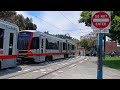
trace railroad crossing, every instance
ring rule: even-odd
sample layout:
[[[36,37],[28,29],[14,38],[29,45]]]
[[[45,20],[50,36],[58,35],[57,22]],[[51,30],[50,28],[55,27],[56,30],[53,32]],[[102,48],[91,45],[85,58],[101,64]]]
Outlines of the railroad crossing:
[[[97,59],[98,58],[94,57],[79,56],[75,57],[65,59],[55,60],[56,61],[43,62],[39,64],[26,64],[20,65],[16,68],[12,68],[4,70],[3,69],[0,73],[0,79],[96,79],[97,65]],[[106,79],[119,79],[120,77],[120,71],[106,67],[103,67],[104,71],[104,73],[103,78]]]

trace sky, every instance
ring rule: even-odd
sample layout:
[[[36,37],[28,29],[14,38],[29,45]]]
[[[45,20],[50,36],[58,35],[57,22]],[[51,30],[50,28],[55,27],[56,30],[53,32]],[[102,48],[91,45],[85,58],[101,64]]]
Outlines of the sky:
[[[16,10],[17,14],[22,14],[25,18],[27,17],[32,18],[33,22],[33,23],[37,25],[37,30],[43,32],[47,31],[51,34],[68,34],[72,37],[78,39],[80,39],[80,36],[83,36],[93,31],[91,28],[91,27],[84,26],[86,25],[83,23],[78,23],[78,20],[81,18],[80,15],[82,11],[17,11]]]

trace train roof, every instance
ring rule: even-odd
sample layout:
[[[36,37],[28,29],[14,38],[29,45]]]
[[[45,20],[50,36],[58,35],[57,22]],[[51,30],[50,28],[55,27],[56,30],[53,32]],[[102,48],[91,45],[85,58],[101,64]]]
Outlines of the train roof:
[[[15,24],[11,23],[7,21],[1,20],[0,18],[0,26],[4,27],[11,28],[14,30],[19,30],[19,27]]]
[[[63,39],[59,37],[57,37],[53,35],[44,33],[37,30],[23,30],[19,32],[21,32],[27,31],[28,32],[33,32],[42,34],[44,36],[55,38],[59,39],[59,40],[63,41],[67,40],[69,43],[74,44],[76,44],[72,42],[74,41],[67,39]]]
[[[36,30],[22,30],[19,32],[25,32],[23,31],[32,32],[40,32]]]

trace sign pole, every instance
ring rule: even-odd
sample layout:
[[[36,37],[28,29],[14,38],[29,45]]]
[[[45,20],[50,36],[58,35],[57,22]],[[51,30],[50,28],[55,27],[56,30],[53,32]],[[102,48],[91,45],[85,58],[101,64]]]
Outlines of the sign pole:
[[[97,75],[97,79],[102,79],[103,74],[102,65],[102,43],[103,37],[102,33],[99,33],[98,36],[98,62]]]
[[[98,49],[97,47],[98,51],[98,60],[97,75],[97,79],[102,79],[103,77],[103,69],[102,71],[103,62],[102,64],[103,60],[102,62],[103,56],[103,50],[102,52],[103,44],[102,46],[103,40],[103,33],[109,33],[109,29],[112,27],[110,27],[111,23],[111,12],[109,11],[93,11],[92,13],[91,24],[92,22],[92,27],[93,29],[97,29],[96,33],[100,33],[98,35]],[[104,41],[104,46],[105,44],[105,39]],[[104,52],[105,50],[105,45],[104,47]]]
[[[105,52],[106,53],[105,49],[106,45],[106,34],[104,34],[104,61],[105,59],[105,54],[106,56]]]

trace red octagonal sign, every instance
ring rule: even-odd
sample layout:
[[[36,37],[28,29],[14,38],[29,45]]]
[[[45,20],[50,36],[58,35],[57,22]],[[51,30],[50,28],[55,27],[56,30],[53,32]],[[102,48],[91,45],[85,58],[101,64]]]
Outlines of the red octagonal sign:
[[[94,26],[95,27],[101,29],[103,29],[107,27],[110,23],[110,17],[107,13],[103,12],[98,12],[94,14],[92,18],[92,23]]]

